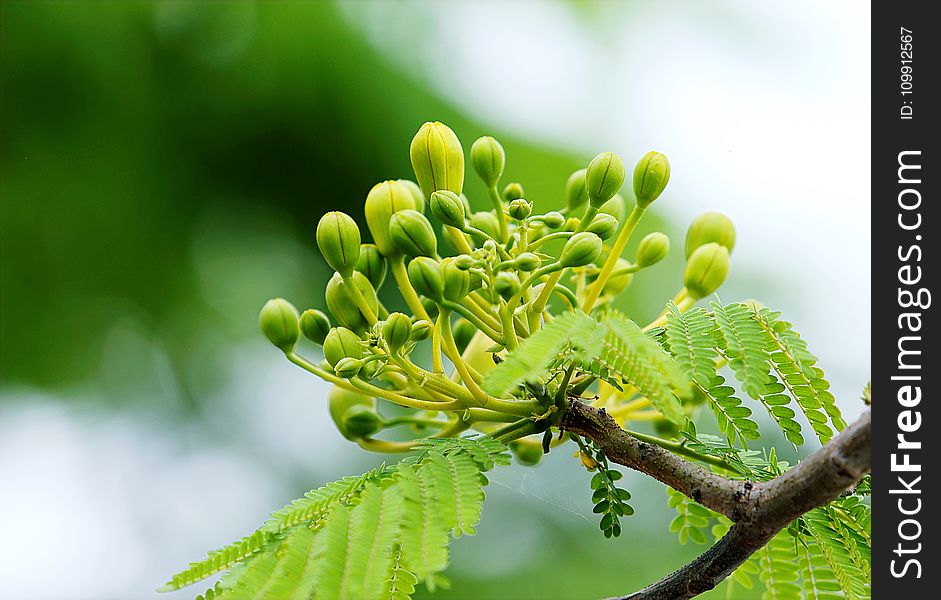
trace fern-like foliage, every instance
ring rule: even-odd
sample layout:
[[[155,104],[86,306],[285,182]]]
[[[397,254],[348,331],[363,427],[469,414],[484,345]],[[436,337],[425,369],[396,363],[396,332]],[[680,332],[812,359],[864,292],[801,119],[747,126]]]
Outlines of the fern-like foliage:
[[[223,570],[229,571],[203,596],[208,600],[231,600],[275,598],[358,600],[410,598],[420,580],[432,589],[445,581],[440,574],[448,565],[448,544],[453,536],[473,533],[481,513],[487,479],[482,472],[509,461],[505,446],[489,437],[424,441],[417,455],[391,467],[382,467],[359,477],[348,477],[312,491],[275,513],[257,532],[174,575],[161,591],[176,590]]]
[[[794,546],[795,540],[786,531],[778,534],[758,552],[759,578],[765,589],[761,600],[802,600],[802,591],[798,581],[798,566],[794,560]]]
[[[682,493],[667,487],[668,497],[668,505],[676,511],[678,515],[670,522],[669,531],[677,534],[680,544],[684,545],[690,540],[698,544],[707,544],[707,535],[714,521],[718,517],[716,513],[694,502]]]
[[[753,311],[744,303],[734,303],[723,306],[713,301],[711,305],[720,331],[723,337],[725,353],[738,380],[742,383],[744,391],[750,396],[757,399],[762,396],[771,370],[770,356],[767,350],[767,338],[763,329],[754,318]]]

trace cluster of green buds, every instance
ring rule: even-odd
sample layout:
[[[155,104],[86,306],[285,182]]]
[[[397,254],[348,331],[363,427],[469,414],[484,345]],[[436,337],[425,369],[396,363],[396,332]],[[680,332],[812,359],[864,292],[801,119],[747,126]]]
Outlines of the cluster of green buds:
[[[605,151],[569,176],[564,186],[564,207],[553,211],[554,201],[528,197],[520,182],[502,183],[507,158],[499,141],[486,135],[470,145],[469,160],[486,191],[487,209],[475,211],[464,192],[465,156],[460,140],[448,126],[436,122],[423,124],[409,146],[416,182],[402,179],[379,182],[366,194],[364,216],[371,243],[364,243],[360,227],[350,215],[336,211],[324,214],[316,228],[316,242],[326,262],[335,272],[324,290],[327,313],[312,308],[300,313],[284,299],[270,300],[262,309],[259,322],[264,333],[293,363],[336,385],[329,402],[330,414],[343,436],[370,450],[393,452],[410,450],[416,438],[455,436],[468,429],[501,434],[526,464],[537,463],[542,445],[531,438],[542,431],[505,431],[526,417],[549,428],[557,382],[496,398],[483,391],[482,378],[500,359],[560,312],[575,310],[590,313],[612,303],[642,271],[659,263],[670,251],[669,237],[658,231],[641,238],[632,259],[624,258],[627,244],[648,207],[661,196],[669,181],[671,167],[665,155],[652,151],[640,159],[632,174],[633,207],[622,194],[628,173],[619,155]],[[686,265],[682,287],[673,300],[682,311],[714,292],[726,278],[735,235],[731,222],[720,213],[706,213],[694,221],[686,236]],[[301,336],[322,348],[323,361],[307,360],[296,351]],[[389,311],[392,302],[407,307],[407,312]],[[381,439],[380,431],[405,427]],[[396,287],[398,297],[382,288]]]

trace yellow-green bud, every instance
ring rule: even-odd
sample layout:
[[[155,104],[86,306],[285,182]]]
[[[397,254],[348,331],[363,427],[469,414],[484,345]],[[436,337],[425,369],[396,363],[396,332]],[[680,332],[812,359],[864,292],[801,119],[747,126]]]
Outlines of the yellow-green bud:
[[[410,146],[410,156],[413,169],[425,198],[429,199],[433,192],[439,190],[449,190],[457,194],[462,193],[464,176],[464,159],[463,150],[458,138],[450,128],[439,122],[425,122],[415,135]]]
[[[612,237],[617,231],[619,224],[616,218],[611,215],[604,213],[598,213],[586,229],[586,231],[594,233],[599,236],[602,240],[606,240]]]
[[[262,308],[259,315],[259,325],[266,338],[274,345],[286,353],[292,352],[300,336],[298,310],[289,302],[281,298],[268,300]]]
[[[559,260],[560,264],[564,267],[579,267],[587,265],[594,261],[600,255],[602,248],[602,240],[596,234],[585,231],[575,234],[568,240],[562,250]]]
[[[428,320],[416,320],[411,326],[411,331],[409,339],[416,342],[427,339],[431,333],[433,325]]]
[[[495,281],[495,290],[503,297],[507,299],[511,298],[520,289],[521,283],[519,279],[515,273],[507,271],[503,271],[498,274]]]
[[[463,318],[459,318],[453,326],[453,336],[459,352],[462,354],[478,330],[472,323]]]
[[[349,439],[353,440],[366,438],[378,432],[382,427],[382,421],[378,414],[372,409],[368,407],[360,405],[354,405],[345,411],[341,418],[341,425],[339,428],[342,434]]]
[[[504,187],[502,194],[505,200],[508,202],[521,198],[525,198],[525,194],[523,186],[517,182],[511,182]]]
[[[520,198],[510,202],[507,211],[510,217],[518,221],[521,221],[529,217],[532,212],[532,205],[524,199]]]
[[[441,300],[444,292],[444,282],[439,263],[431,258],[422,256],[412,259],[408,266],[407,271],[412,286],[421,294],[432,300],[437,301]]]
[[[615,194],[612,198],[602,205],[598,212],[608,214],[614,217],[620,223],[624,221],[626,214],[626,204],[622,194]]]
[[[361,407],[371,410],[375,410],[375,399],[364,394],[336,386],[334,386],[330,391],[328,399],[328,407],[330,416],[340,432],[350,440],[343,428],[343,416],[349,409],[355,406]]]
[[[392,215],[399,211],[409,209],[414,210],[418,209],[411,194],[406,186],[397,181],[385,181],[374,186],[367,195],[364,212],[368,228],[376,245],[385,257],[396,257],[402,255],[392,243],[389,233],[389,226]]]
[[[571,174],[566,183],[565,189],[567,205],[569,211],[576,210],[588,201],[587,191],[585,185],[587,169],[579,169]]]
[[[339,377],[345,379],[350,379],[359,374],[363,367],[363,360],[349,357],[344,357],[339,360],[334,367],[334,373]]]
[[[382,285],[385,279],[387,271],[387,263],[385,258],[379,250],[377,246],[373,244],[362,244],[360,247],[360,256],[355,267],[355,270],[365,275],[372,285],[374,289],[378,290]]]
[[[539,218],[549,229],[557,229],[563,226],[566,221],[565,217],[560,212],[554,211],[550,211]]]
[[[382,336],[385,341],[393,352],[398,352],[410,338],[412,330],[412,324],[408,316],[402,313],[396,312],[390,315],[386,320],[382,329]]]
[[[433,192],[430,201],[431,213],[442,223],[463,230],[465,226],[465,207],[461,197],[454,193],[447,190]]]
[[[477,261],[471,256],[466,254],[462,254],[454,257],[454,262],[456,266],[460,269],[464,270],[468,270],[474,267]]]
[[[606,283],[602,291],[602,295],[618,295],[630,285],[634,276],[634,273],[619,273],[610,277]],[[625,259],[619,258],[616,262],[614,273],[630,267],[631,263]]]
[[[633,189],[639,208],[645,208],[659,197],[669,182],[670,174],[670,165],[666,156],[658,152],[650,151],[636,165],[633,176]]]
[[[585,185],[589,201],[592,206],[599,208],[619,191],[625,180],[626,172],[622,160],[618,155],[611,152],[602,152],[592,159],[587,168],[585,179]]]
[[[406,179],[399,179],[398,182],[408,190],[412,197],[416,206],[415,210],[424,214],[425,204],[425,199],[420,187],[414,181]]]
[[[658,232],[653,232],[644,237],[639,244],[636,255],[636,262],[639,267],[644,268],[654,264],[663,259],[668,254],[670,245],[669,239],[664,233]]]
[[[691,224],[687,232],[685,249],[687,258],[699,247],[710,242],[714,242],[723,246],[731,253],[734,247],[736,236],[734,225],[728,217],[720,212],[711,211],[699,215]]]
[[[460,268],[453,258],[445,258],[440,264],[441,271],[444,283],[444,288],[443,297],[447,300],[454,302],[459,302],[468,294],[470,285],[470,275],[468,271]]]
[[[701,299],[715,292],[727,277],[730,269],[730,262],[728,249],[714,242],[703,245],[696,249],[688,259],[684,275],[684,283],[690,297],[694,299]]]
[[[367,329],[369,323],[358,307],[348,287],[351,283],[357,287],[374,314],[378,311],[378,302],[375,291],[366,276],[355,270],[349,280],[343,280],[339,274],[335,274],[328,282],[325,291],[325,298],[328,309],[340,325],[358,332]]]
[[[499,239],[499,220],[495,213],[491,211],[480,211],[472,214],[469,220],[471,226],[487,234],[492,238]]]
[[[541,259],[535,253],[529,252],[523,252],[513,260],[518,270],[525,272],[530,272],[535,270],[541,266]]]
[[[363,348],[360,342],[360,338],[352,331],[344,327],[334,327],[328,333],[324,341],[323,348],[324,357],[331,366],[335,366],[342,359],[347,357],[359,359],[363,357]]]
[[[489,189],[496,186],[503,172],[505,164],[505,151],[496,139],[484,135],[473,143],[470,154],[472,163],[477,174]]]
[[[316,229],[316,240],[322,254],[331,268],[345,276],[349,276],[356,264],[359,257],[361,237],[357,224],[351,217],[340,211],[333,211],[325,214],[320,220]]]
[[[321,346],[331,326],[329,319],[326,314],[319,310],[313,309],[308,309],[301,314],[299,322],[301,332],[307,339]]]
[[[410,256],[434,256],[437,251],[437,240],[432,226],[425,216],[414,210],[407,210],[398,211],[392,215],[389,225],[389,233],[393,244],[400,252]]]
[[[573,232],[577,231],[581,221],[578,217],[568,217],[566,220],[562,230],[568,232]]]
[[[512,441],[509,445],[510,450],[520,464],[527,466],[535,466],[540,462],[544,454],[541,442],[533,439],[522,438],[517,440]]]

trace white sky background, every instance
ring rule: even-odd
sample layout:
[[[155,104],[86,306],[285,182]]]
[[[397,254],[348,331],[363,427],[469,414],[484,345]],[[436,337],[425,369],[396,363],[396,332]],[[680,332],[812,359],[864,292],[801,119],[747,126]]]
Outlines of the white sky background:
[[[740,238],[733,256],[733,279],[723,290],[725,298],[750,297],[747,281],[761,285],[763,301],[781,310],[805,332],[849,418],[861,410],[856,400],[870,370],[870,194],[869,3],[858,2],[611,2],[580,11],[563,2],[354,2],[344,8],[374,45],[415,76],[431,82],[438,92],[485,124],[589,157],[600,150],[616,150],[630,161],[652,148],[669,154],[674,177],[658,208],[682,223],[703,210],[720,209],[734,218]],[[22,390],[3,391],[18,409],[5,411],[0,422],[0,528],[7,543],[0,550],[0,580],[5,598],[156,598],[153,588],[175,569],[255,527],[268,511],[298,494],[282,475],[289,470],[312,483],[373,467],[376,459],[339,440],[322,407],[318,419],[300,417],[285,424],[284,414],[306,415],[312,398],[324,395],[327,387],[284,362],[261,338],[223,358],[234,366],[229,386],[206,399],[224,419],[215,426],[240,433],[238,447],[222,444],[204,431],[179,431],[173,424],[139,414],[94,413]],[[490,505],[524,495],[546,496],[547,514],[578,524],[581,505],[554,500],[559,472],[550,465],[536,470],[507,472],[505,491],[496,474]],[[499,540],[498,530],[482,526],[480,535],[463,542],[462,563],[486,572],[491,566],[469,562]],[[167,402],[174,393],[171,383],[151,386],[154,403]],[[165,371],[154,348],[153,377]],[[675,251],[682,246],[682,230],[673,231]],[[194,596],[190,589],[164,600]],[[489,519],[502,513],[492,505]]]
[[[384,54],[483,123],[589,157],[602,150],[617,151],[630,163],[652,148],[669,155],[673,179],[656,207],[684,225],[703,210],[720,209],[735,221],[739,238],[733,257],[733,277],[720,294],[739,300],[756,294],[749,281],[761,286],[761,300],[779,310],[803,332],[828,373],[841,406],[850,419],[861,411],[860,392],[870,375],[870,11],[868,2],[786,2],[720,1],[627,2],[491,1],[478,2],[345,2],[346,14]],[[682,247],[683,228],[673,232],[674,251]]]

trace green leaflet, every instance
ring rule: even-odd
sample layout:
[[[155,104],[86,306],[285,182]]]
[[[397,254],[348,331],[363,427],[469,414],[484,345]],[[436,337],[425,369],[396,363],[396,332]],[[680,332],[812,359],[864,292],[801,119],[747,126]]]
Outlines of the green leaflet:
[[[667,487],[668,497],[668,505],[676,511],[677,515],[671,522],[669,528],[670,532],[678,534],[680,544],[684,545],[690,540],[698,544],[707,544],[707,534],[718,514],[694,502],[682,493]]]
[[[797,562],[805,600],[838,600],[844,598],[840,585],[814,539],[802,539],[797,545]]]
[[[753,420],[749,418],[752,414],[751,409],[742,405],[742,400],[736,396],[734,388],[725,384],[725,378],[717,374],[706,386],[694,381],[695,388],[705,397],[721,432],[725,434],[729,444],[734,444],[737,438],[743,446],[747,448],[747,441],[760,439],[758,424]]]
[[[732,369],[748,395],[758,400],[762,394],[771,370],[770,356],[767,350],[767,338],[763,329],[754,317],[753,311],[743,303],[734,303],[722,306],[715,302],[711,303],[720,332],[725,342],[724,348]]]
[[[392,467],[383,467],[357,478],[345,478],[313,491],[278,512],[249,539],[264,540],[249,554],[233,562],[219,583],[205,593],[206,600],[234,600],[270,598],[342,600],[408,599],[421,578],[430,588],[444,580],[440,573],[447,566],[450,535],[473,534],[484,502],[485,470],[509,462],[505,446],[488,437],[428,440],[420,448],[421,453]],[[165,588],[173,589],[185,579],[176,576]],[[183,573],[189,578],[202,571],[190,568]],[[306,515],[309,520],[298,522],[299,515]]]
[[[666,341],[670,352],[679,366],[691,381],[695,381],[707,387],[716,375],[717,341],[717,331],[715,323],[707,311],[700,307],[693,308],[684,314],[680,312],[671,301],[667,307],[669,311],[665,333]]]
[[[485,376],[482,387],[488,394],[499,397],[504,395],[525,381],[535,381],[545,377],[548,366],[572,345],[579,346],[586,351],[591,352],[591,345],[597,343],[593,333],[596,328],[596,321],[581,311],[566,312],[559,316],[528,338],[501,363]]]
[[[798,566],[794,560],[794,547],[795,539],[784,531],[777,534],[767,545],[757,552],[759,569],[759,579],[765,587],[762,600],[801,600],[802,591],[798,581]]]

